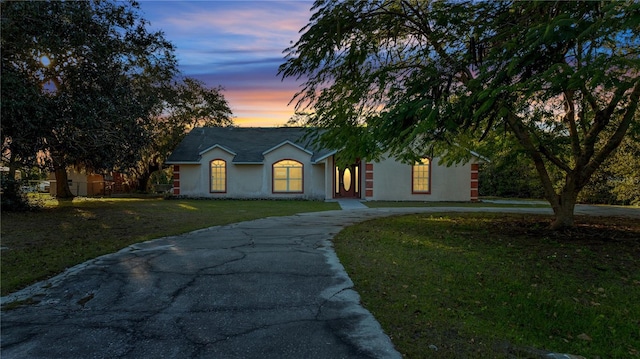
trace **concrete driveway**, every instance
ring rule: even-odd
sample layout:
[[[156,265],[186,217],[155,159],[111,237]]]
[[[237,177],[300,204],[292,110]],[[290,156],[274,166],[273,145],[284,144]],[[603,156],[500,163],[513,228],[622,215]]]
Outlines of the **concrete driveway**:
[[[145,242],[73,267],[60,275],[3,298],[2,303],[30,299],[37,303],[2,312],[1,355],[3,359],[18,358],[401,358],[373,316],[360,305],[358,295],[333,250],[331,240],[343,227],[369,219],[397,214],[444,211],[486,211],[532,213],[551,213],[547,208],[411,208],[361,209],[356,203],[344,204],[348,210],[321,212],[269,218],[210,228],[182,235]],[[624,214],[640,217],[640,210]]]

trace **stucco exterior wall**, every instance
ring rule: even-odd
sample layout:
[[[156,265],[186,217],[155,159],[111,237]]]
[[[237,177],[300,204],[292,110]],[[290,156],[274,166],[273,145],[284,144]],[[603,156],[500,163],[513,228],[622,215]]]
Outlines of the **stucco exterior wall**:
[[[387,158],[377,162],[369,162],[373,167],[373,192],[371,196],[363,195],[368,200],[397,201],[471,201],[470,185],[471,181],[471,163],[448,167],[440,164],[436,157],[431,162],[431,189],[430,193],[412,193],[412,166]]]
[[[264,155],[264,168],[265,174],[264,178],[268,180],[268,195],[272,198],[293,198],[316,199],[324,199],[324,166],[321,164],[311,165],[311,154],[302,150],[299,148],[290,144],[285,144],[272,150]],[[272,184],[273,168],[273,164],[282,160],[294,160],[303,164],[303,193],[274,193]]]
[[[311,154],[293,145],[286,143],[265,153],[263,164],[233,164],[234,155],[219,147],[202,154],[200,164],[181,164],[179,174],[179,194],[184,196],[214,198],[275,198],[288,199],[293,198],[326,200],[335,199],[335,167],[333,155],[315,164],[311,164]],[[361,199],[377,201],[469,201],[477,199],[477,169],[474,178],[472,174],[472,162],[449,167],[439,164],[437,157],[431,161],[430,180],[430,193],[412,193],[412,166],[400,162],[393,159],[386,158],[376,162],[363,161],[359,169],[360,179],[358,185]],[[282,160],[293,160],[303,164],[303,193],[289,193],[273,192],[273,164]],[[225,192],[210,192],[210,162],[218,158],[227,162],[227,179]]]
[[[334,177],[335,167],[334,156],[331,156],[323,161],[324,165],[324,169],[326,169],[323,174],[324,178],[324,200],[330,200],[334,198],[334,193],[335,189],[334,182]]]
[[[219,198],[289,198],[324,199],[324,164],[311,165],[311,154],[289,144],[285,144],[266,153],[262,164],[234,164],[233,160],[235,155],[217,147],[201,155],[200,164],[180,164],[179,179],[180,195],[192,197]],[[303,193],[274,193],[272,180],[273,172],[273,164],[282,160],[294,160],[303,164]],[[210,163],[214,160],[226,160],[226,192],[210,192]]]

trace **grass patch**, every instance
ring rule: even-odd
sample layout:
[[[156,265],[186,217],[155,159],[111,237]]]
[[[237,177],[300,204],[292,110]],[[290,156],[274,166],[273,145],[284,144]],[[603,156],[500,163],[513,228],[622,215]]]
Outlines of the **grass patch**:
[[[640,226],[635,219],[577,217],[578,228],[562,233],[549,232],[546,228],[551,218],[547,216],[470,213],[466,214],[422,214],[378,219],[347,228],[335,238],[335,249],[362,298],[363,305],[374,314],[401,353],[408,358],[473,358],[528,357],[525,347],[580,355],[590,358],[627,358],[640,356]]]
[[[179,234],[202,228],[273,216],[293,215],[297,213],[339,209],[339,204],[316,201],[266,201],[200,200],[164,200],[156,198],[137,199],[131,198],[86,199],[79,198],[72,201],[47,200],[42,210],[22,213],[3,212],[1,232],[1,294],[5,295],[38,281],[55,275],[67,268],[104,254],[111,253],[135,243],[155,238]]]
[[[479,202],[436,202],[430,201],[426,202],[410,201],[368,201],[363,203],[370,208],[408,207],[467,207],[471,208],[478,207],[494,207],[501,208],[516,207],[539,208],[547,208],[551,206],[548,204],[541,204],[533,201],[531,204],[515,203],[501,203]]]

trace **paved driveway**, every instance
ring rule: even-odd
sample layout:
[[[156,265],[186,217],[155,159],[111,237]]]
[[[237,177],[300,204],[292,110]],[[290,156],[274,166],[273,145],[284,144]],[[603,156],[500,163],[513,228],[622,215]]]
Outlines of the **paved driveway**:
[[[293,216],[269,218],[206,229],[179,236],[154,240],[129,247],[119,252],[101,257],[70,269],[58,276],[2,299],[3,303],[30,297],[38,303],[2,312],[1,355],[3,359],[18,358],[401,358],[370,313],[359,305],[359,297],[332,248],[331,238],[345,226],[372,218],[405,213],[469,210],[548,213],[550,209],[486,208],[396,208],[392,209],[357,209],[301,214]]]

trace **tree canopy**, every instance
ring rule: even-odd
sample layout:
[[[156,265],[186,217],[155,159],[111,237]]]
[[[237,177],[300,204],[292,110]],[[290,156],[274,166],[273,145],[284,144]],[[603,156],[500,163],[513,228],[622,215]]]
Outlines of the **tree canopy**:
[[[39,153],[55,169],[58,185],[58,196],[70,196],[66,178],[66,168],[73,165],[95,171],[106,171],[130,166],[138,159],[141,151],[150,140],[145,124],[153,110],[161,99],[160,92],[178,72],[172,44],[166,40],[161,32],[148,32],[146,21],[140,16],[138,4],[134,2],[93,1],[2,1],[2,153],[6,162],[25,161]]]
[[[573,226],[573,212],[578,193],[589,181],[594,172],[620,144],[629,131],[640,131],[638,107],[640,92],[640,3],[633,1],[607,2],[523,2],[517,1],[477,2],[404,0],[349,1],[319,0],[314,3],[314,13],[298,41],[285,51],[285,61],[279,69],[282,76],[303,79],[304,85],[294,98],[298,111],[307,113],[306,123],[323,130],[318,140],[327,145],[343,149],[343,155],[350,157],[374,157],[386,154],[399,156],[409,162],[426,155],[443,157],[451,163],[460,160],[484,138],[495,131],[505,129],[514,134],[519,147],[532,161],[540,178],[545,195],[556,215],[553,228]],[[561,171],[565,180],[556,187],[549,174],[552,168]]]
[[[172,85],[163,91],[162,100],[152,117],[145,127],[146,132],[150,134],[153,139],[143,150],[140,159],[131,171],[138,183],[137,187],[141,191],[147,191],[149,178],[153,172],[161,169],[165,160],[192,128],[199,126],[226,126],[233,125],[232,112],[226,100],[222,94],[222,88],[209,88],[202,82],[194,78],[186,77],[172,82]]]

